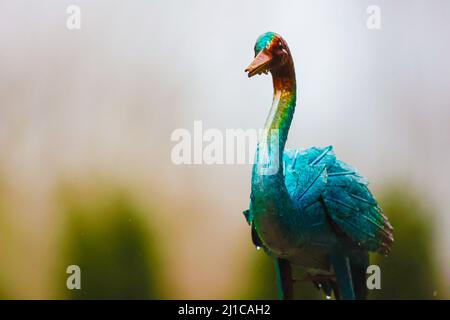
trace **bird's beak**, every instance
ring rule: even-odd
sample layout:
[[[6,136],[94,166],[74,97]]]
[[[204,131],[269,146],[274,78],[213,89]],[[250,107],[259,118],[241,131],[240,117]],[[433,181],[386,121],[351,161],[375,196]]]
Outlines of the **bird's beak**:
[[[252,62],[245,70],[245,72],[248,72],[248,77],[252,77],[256,74],[266,73],[267,75],[269,64],[271,63],[272,59],[272,55],[266,50],[261,50],[263,51],[259,52]]]

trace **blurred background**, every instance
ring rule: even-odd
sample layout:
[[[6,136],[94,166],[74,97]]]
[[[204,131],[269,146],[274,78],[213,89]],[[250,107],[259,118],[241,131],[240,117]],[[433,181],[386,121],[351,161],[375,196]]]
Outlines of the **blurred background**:
[[[243,71],[253,56],[253,46],[258,35],[269,30],[282,34],[289,44],[295,60],[299,86],[298,107],[289,136],[288,147],[334,144],[337,156],[358,168],[371,182],[372,189],[395,228],[395,243],[390,258],[373,255],[373,262],[382,265],[382,289],[370,293],[373,299],[448,299],[450,295],[450,90],[450,43],[450,3],[444,0],[350,1],[317,0],[313,1],[108,1],[107,0],[0,1],[0,298],[18,299],[123,298],[178,298],[182,299],[275,298],[275,285],[272,261],[251,245],[250,231],[241,212],[248,208],[251,165],[174,165],[171,160],[171,132],[180,127],[192,132],[194,120],[201,120],[205,129],[261,129],[271,102],[272,88],[270,77],[247,78]],[[66,289],[66,268],[73,263],[82,269],[82,291]],[[81,7],[81,30],[66,29],[66,9],[71,3]],[[381,8],[381,30],[368,30],[366,7],[374,4]],[[324,298],[308,283],[296,284],[297,298]]]

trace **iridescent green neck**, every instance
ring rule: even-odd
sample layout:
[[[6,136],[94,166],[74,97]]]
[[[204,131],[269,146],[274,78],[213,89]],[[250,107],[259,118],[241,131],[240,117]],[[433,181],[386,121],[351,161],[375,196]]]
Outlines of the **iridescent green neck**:
[[[278,130],[280,139],[279,143],[280,145],[280,149],[283,150],[285,145],[295,109],[296,101],[296,83],[294,70],[292,70],[292,74],[286,75],[282,77],[273,77],[274,94],[272,106],[264,127],[265,130],[269,130],[275,134],[274,130]]]
[[[260,174],[263,172],[269,172],[269,176],[276,173],[283,175],[282,160],[284,150],[289,130],[295,109],[296,101],[296,83],[294,67],[292,61],[285,66],[275,71],[272,71],[274,92],[272,105],[264,127],[263,134],[260,138],[257,151],[256,160],[257,168]],[[268,166],[272,169],[267,171]]]

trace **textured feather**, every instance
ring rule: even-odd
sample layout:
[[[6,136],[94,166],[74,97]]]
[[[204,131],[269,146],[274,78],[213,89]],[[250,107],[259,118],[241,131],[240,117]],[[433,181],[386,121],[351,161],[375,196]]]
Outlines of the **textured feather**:
[[[287,150],[284,155],[285,171],[285,181],[288,192],[296,207],[301,208],[305,208],[310,206],[319,200],[320,196],[326,191],[327,177],[327,167],[331,166],[335,161],[335,157],[330,157],[329,152],[331,151],[331,147],[322,149],[314,148],[303,150]]]
[[[369,250],[387,254],[393,241],[392,228],[375,199],[367,187],[368,183],[353,167],[337,159],[334,154],[332,146],[322,148],[313,147],[305,150],[287,150],[284,155],[285,167],[285,183],[291,198],[297,208],[306,209],[322,198],[326,207],[326,212],[340,230],[357,244]]]
[[[328,213],[333,220],[342,231],[361,246],[369,250],[387,254],[393,241],[392,232],[392,227],[387,220],[377,202],[367,187],[367,180],[360,176],[356,169],[341,161],[337,160],[333,167],[329,168],[327,188],[324,198]]]

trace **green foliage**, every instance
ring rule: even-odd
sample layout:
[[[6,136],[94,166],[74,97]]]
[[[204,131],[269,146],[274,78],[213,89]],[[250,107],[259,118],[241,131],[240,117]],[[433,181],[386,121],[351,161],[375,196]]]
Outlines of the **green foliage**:
[[[247,286],[246,285],[247,291],[242,299],[277,299],[277,292],[275,274],[275,270],[273,260],[264,253],[255,249],[255,253],[252,256],[252,260],[250,266],[250,271],[249,273],[250,279]]]
[[[64,241],[64,257],[65,264],[59,268],[58,292],[62,292],[65,297],[73,299],[154,299],[160,297],[160,288],[158,284],[158,261],[155,249],[156,242],[154,236],[147,233],[148,222],[143,219],[143,214],[133,202],[122,192],[115,191],[86,196],[70,192],[63,199],[62,204],[66,217],[66,233]],[[66,285],[66,280],[69,275],[65,274],[67,266],[72,264],[77,265],[81,268],[81,290],[67,290]]]
[[[439,293],[437,278],[436,253],[434,246],[433,231],[433,210],[428,203],[422,201],[423,197],[399,187],[395,187],[386,191],[381,199],[380,203],[394,228],[394,236],[395,240],[390,255],[386,258],[374,255],[371,260],[371,264],[378,264],[381,269],[381,290],[371,290],[370,297],[374,299],[435,299],[434,293]]]

